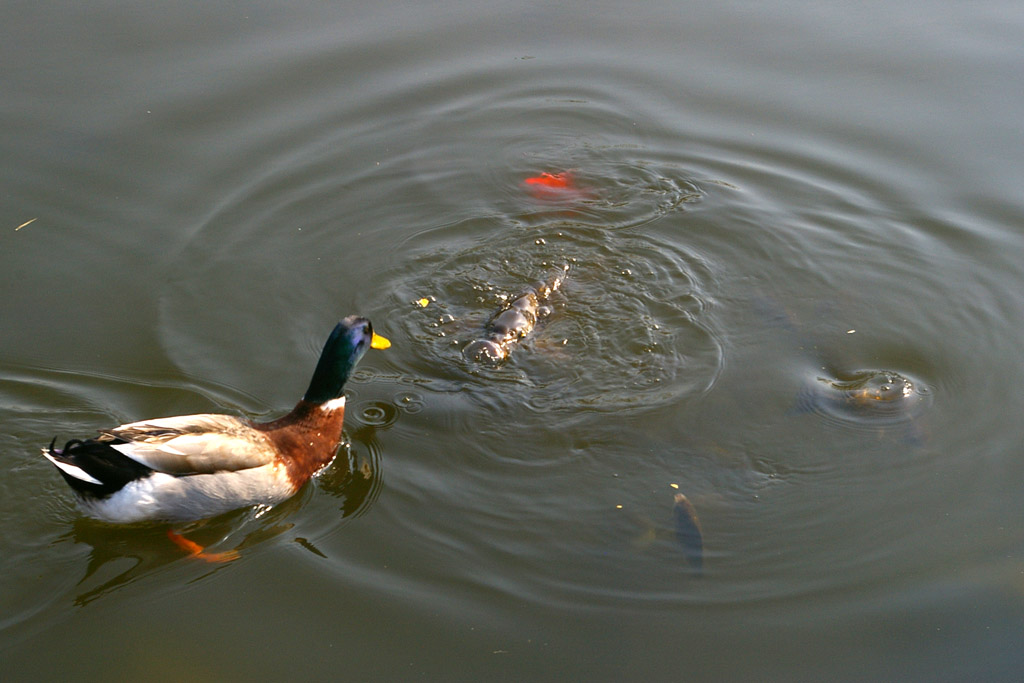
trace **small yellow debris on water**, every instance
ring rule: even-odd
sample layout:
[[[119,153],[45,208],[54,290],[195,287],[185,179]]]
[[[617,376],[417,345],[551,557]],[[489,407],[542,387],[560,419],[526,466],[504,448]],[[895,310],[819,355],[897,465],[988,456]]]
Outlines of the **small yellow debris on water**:
[[[670,487],[671,487],[674,489],[678,489],[679,487],[680,486],[676,483],[670,483]]]
[[[614,507],[616,507],[616,509],[622,509],[624,505],[618,504]]]
[[[427,307],[429,304],[429,300],[426,298],[420,298],[416,303],[421,307]]]
[[[847,334],[851,334],[855,333],[855,329],[851,329],[846,332]]]
[[[23,223],[15,228],[15,232],[29,225],[39,219],[37,217],[29,220]]]

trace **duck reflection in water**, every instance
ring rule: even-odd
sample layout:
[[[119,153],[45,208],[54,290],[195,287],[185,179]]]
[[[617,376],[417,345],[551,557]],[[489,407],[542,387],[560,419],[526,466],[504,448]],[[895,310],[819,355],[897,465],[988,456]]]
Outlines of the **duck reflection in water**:
[[[70,532],[62,538],[92,546],[85,572],[77,586],[87,588],[75,597],[74,605],[83,606],[121,587],[142,579],[160,568],[182,559],[181,551],[167,543],[168,535],[174,533],[168,525],[152,523],[119,527],[80,516],[75,521]],[[208,547],[225,546],[235,535],[244,534],[241,540],[226,550],[191,554],[209,562],[198,564],[207,568],[202,577],[209,576],[231,564],[216,559],[230,559],[295,529],[297,524],[286,520],[303,507],[303,496],[299,495],[271,508],[231,512],[216,518],[196,522],[182,530]],[[378,445],[375,438],[376,426],[365,426],[352,431],[353,442],[363,445],[369,457],[357,457],[348,443],[343,447],[337,459],[316,481],[317,488],[341,500],[342,519],[362,514],[376,500],[380,487]],[[290,539],[319,558],[328,557],[311,540],[298,536]],[[125,569],[124,560],[132,561]]]

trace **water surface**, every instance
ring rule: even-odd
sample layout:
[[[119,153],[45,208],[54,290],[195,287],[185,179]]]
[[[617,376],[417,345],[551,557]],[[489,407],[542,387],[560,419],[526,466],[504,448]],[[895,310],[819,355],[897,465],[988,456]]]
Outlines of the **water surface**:
[[[1023,663],[1018,644],[1024,613],[1018,416],[1024,255],[1019,70],[1024,15],[1011,3],[868,3],[703,4],[463,3],[447,1],[345,8],[313,4],[139,8],[115,2],[80,8],[14,3],[0,10],[3,151],[0,238],[4,331],[0,339],[0,670],[7,681],[55,677],[243,680],[306,672],[315,679],[566,680],[1015,679]],[[349,386],[348,445],[316,481],[277,509],[243,510],[184,530],[215,549],[241,548],[241,560],[217,567],[182,557],[158,525],[123,529],[85,520],[39,447],[143,417],[219,410],[267,419],[290,408],[305,387],[324,338],[340,316],[366,314],[395,346],[369,355]],[[569,271],[535,330],[496,368],[472,363],[460,351],[512,297],[562,266]],[[806,389],[841,384],[866,373],[893,373],[913,383],[914,405],[895,412],[859,412]],[[672,501],[680,490],[695,504],[704,534],[703,573],[695,575],[673,534]],[[578,192],[537,197],[523,181],[542,172],[571,172]]]

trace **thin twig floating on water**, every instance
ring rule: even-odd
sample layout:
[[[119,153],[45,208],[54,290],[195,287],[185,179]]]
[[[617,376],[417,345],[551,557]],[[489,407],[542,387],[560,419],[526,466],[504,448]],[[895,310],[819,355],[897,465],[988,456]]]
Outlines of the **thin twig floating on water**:
[[[29,220],[23,223],[15,228],[15,232],[21,229],[38,220],[38,217]]]

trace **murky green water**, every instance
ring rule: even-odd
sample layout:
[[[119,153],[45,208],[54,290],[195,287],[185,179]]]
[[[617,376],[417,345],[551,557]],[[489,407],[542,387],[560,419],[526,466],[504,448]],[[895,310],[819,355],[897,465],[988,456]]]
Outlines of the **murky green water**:
[[[1024,233],[1020,9],[1009,3],[785,4],[383,3],[360,9],[316,4],[142,8],[119,3],[73,8],[9,2],[0,12],[0,282],[3,288],[0,366],[0,671],[5,679],[145,677],[152,680],[268,678],[486,680],[1016,680],[1023,665],[1024,549],[1020,407]],[[395,344],[367,357],[349,388],[348,447],[320,478],[277,509],[240,511],[185,530],[215,549],[241,548],[241,560],[217,567],[181,556],[160,526],[119,528],[86,520],[39,447],[137,418],[218,410],[265,418],[287,411],[305,388],[323,340],[339,317],[359,311]],[[534,331],[496,368],[470,362],[461,351],[509,299],[564,265],[569,272]],[[673,532],[672,500],[682,490],[696,506],[704,534],[703,574],[694,574]],[[907,381],[906,403],[866,404],[864,381]],[[578,191],[538,195],[524,179],[568,170]]]

